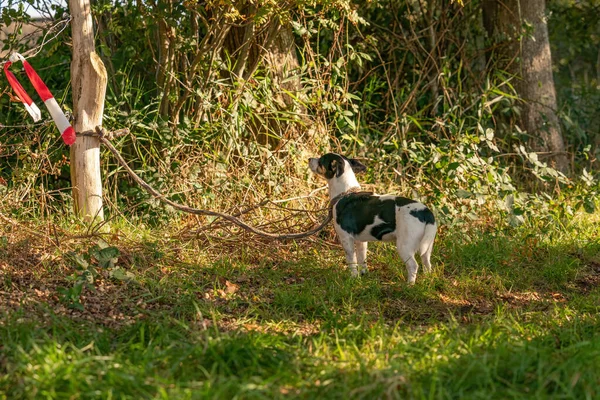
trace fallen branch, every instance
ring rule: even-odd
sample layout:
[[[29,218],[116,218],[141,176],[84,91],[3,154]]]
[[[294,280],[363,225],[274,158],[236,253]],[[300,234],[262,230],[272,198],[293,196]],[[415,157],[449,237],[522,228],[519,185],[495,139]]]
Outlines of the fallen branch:
[[[122,157],[116,148],[111,144],[109,140],[129,133],[128,129],[124,129],[112,132],[108,132],[101,127],[97,126],[95,131],[87,131],[76,134],[79,136],[93,136],[98,138],[116,158],[119,163],[128,173],[132,179],[142,187],[150,194],[162,202],[178,210],[189,214],[210,216],[222,218],[250,232],[260,236],[274,240],[295,239],[305,238],[314,235],[323,229],[333,219],[333,206],[344,196],[348,194],[348,192],[343,193],[330,200],[328,208],[328,214],[321,224],[314,228],[304,232],[285,234],[276,234],[264,231],[245,223],[237,217],[244,213],[266,204],[271,201],[265,200],[256,206],[250,207],[242,212],[236,214],[236,216],[214,211],[194,208],[174,202],[148,184],[133,171]]]

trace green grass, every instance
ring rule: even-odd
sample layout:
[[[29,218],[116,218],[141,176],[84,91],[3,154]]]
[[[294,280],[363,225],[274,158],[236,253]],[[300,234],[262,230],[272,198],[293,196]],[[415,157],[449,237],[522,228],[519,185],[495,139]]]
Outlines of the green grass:
[[[408,287],[393,246],[371,245],[370,257],[371,273],[361,279],[353,279],[341,268],[343,257],[341,249],[324,245],[232,246],[227,250],[203,250],[198,246],[183,244],[177,248],[148,238],[115,244],[122,250],[119,263],[136,277],[134,281],[115,281],[103,276],[96,292],[84,291],[84,312],[66,310],[56,301],[41,301],[8,308],[0,318],[0,398],[101,398],[214,399],[329,398],[336,399],[413,398],[417,399],[596,398],[600,379],[600,240],[598,215],[582,215],[566,228],[557,227],[543,234],[533,234],[533,228],[522,227],[505,231],[477,228],[440,235],[434,254],[435,272],[429,276],[419,274],[415,287]],[[0,288],[4,293],[24,289],[24,281],[13,271],[0,280]],[[41,263],[30,288],[62,270],[51,263]],[[107,317],[113,310],[127,317],[112,323]]]

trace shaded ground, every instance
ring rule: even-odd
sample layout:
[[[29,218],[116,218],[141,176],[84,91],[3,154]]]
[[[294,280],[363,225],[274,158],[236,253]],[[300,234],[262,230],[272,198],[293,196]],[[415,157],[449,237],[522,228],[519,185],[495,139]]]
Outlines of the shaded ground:
[[[99,269],[99,274],[93,284],[83,290],[79,300],[84,309],[71,308],[59,289],[72,286],[74,272],[68,255],[56,255],[58,251],[50,251],[33,238],[26,238],[14,243],[6,241],[2,249],[4,254],[0,259],[0,299],[9,309],[37,313],[40,307],[46,308],[41,315],[55,314],[116,327],[143,319],[153,312],[168,312],[173,304],[157,293],[155,285],[162,282],[169,285],[170,297],[185,296],[218,308],[224,308],[232,318],[244,316],[249,308],[263,307],[276,301],[280,291],[286,287],[295,292],[309,288],[316,289],[311,278],[324,272],[311,266],[307,270],[309,276],[305,278],[294,264],[293,257],[303,257],[302,264],[319,263],[324,258],[328,264],[326,273],[329,279],[344,279],[345,272],[330,260],[339,258],[340,249],[324,247],[314,259],[306,259],[299,250],[293,254],[286,250],[258,249],[258,253],[271,252],[268,258],[248,253],[240,260],[229,260],[227,256],[220,262],[248,264],[242,271],[237,266],[224,276],[222,267],[217,264],[204,268],[186,263],[171,256],[156,260],[141,247],[137,249],[121,248],[118,265],[135,273],[132,281],[111,280],[109,271]],[[569,298],[595,291],[600,284],[600,263],[575,256],[582,264],[577,268],[576,279],[560,287],[535,287],[528,290],[509,288],[496,288],[490,293],[465,292],[464,284],[452,276],[437,276],[430,283],[437,287],[421,291],[406,287],[396,269],[390,269],[377,261],[371,265],[371,276],[364,279],[371,290],[376,290],[378,295],[363,305],[372,317],[382,318],[389,324],[401,319],[417,323],[426,323],[431,320],[445,320],[450,316],[457,316],[464,322],[470,321],[473,316],[494,313],[497,307],[543,311],[555,305],[567,302]],[[140,262],[132,260],[134,251],[143,262],[158,264],[140,268]],[[495,278],[481,275],[476,283],[484,285]],[[172,287],[173,282],[185,282],[186,287]],[[251,324],[245,324],[248,329],[259,329]]]
[[[342,250],[327,242],[270,245],[258,242],[180,241],[150,232],[140,236],[116,232],[108,235],[77,238],[51,226],[35,227],[9,221],[0,233],[0,302],[6,306],[0,319],[0,371],[0,393],[19,393],[17,397],[34,398],[48,392],[52,398],[121,396],[136,398],[210,398],[302,396],[385,398],[452,397],[527,397],[527,390],[539,397],[584,397],[600,375],[580,368],[574,361],[600,364],[600,353],[590,333],[596,330],[600,293],[600,242],[593,221],[578,222],[551,240],[533,236],[523,229],[506,233],[484,229],[454,236],[443,234],[438,239],[434,259],[436,267],[432,276],[419,275],[415,287],[407,286],[393,246],[371,246],[369,275],[353,280],[342,268]],[[100,242],[118,249],[118,255],[108,267],[97,252]],[[81,370],[71,370],[74,359]],[[79,282],[82,293],[72,290]],[[580,354],[577,345],[588,350]]]

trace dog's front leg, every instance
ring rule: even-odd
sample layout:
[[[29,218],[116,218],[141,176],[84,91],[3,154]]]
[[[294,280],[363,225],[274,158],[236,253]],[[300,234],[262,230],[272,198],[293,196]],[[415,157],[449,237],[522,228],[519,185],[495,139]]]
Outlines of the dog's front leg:
[[[357,265],[357,259],[355,249],[355,242],[352,236],[345,232],[339,234],[338,232],[340,242],[345,252],[347,264],[352,276],[355,277],[359,276]]]
[[[357,261],[360,275],[363,275],[367,273],[368,269],[366,261],[367,255],[367,242],[355,242],[355,248],[357,257]]]

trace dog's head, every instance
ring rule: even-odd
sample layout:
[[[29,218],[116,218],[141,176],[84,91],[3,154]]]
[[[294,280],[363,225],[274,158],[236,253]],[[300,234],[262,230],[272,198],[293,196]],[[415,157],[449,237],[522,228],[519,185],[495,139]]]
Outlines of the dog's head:
[[[313,173],[323,177],[329,181],[335,178],[339,178],[349,173],[359,173],[365,171],[366,168],[363,164],[356,160],[347,158],[341,155],[334,153],[328,153],[318,158],[309,158],[309,167]]]

